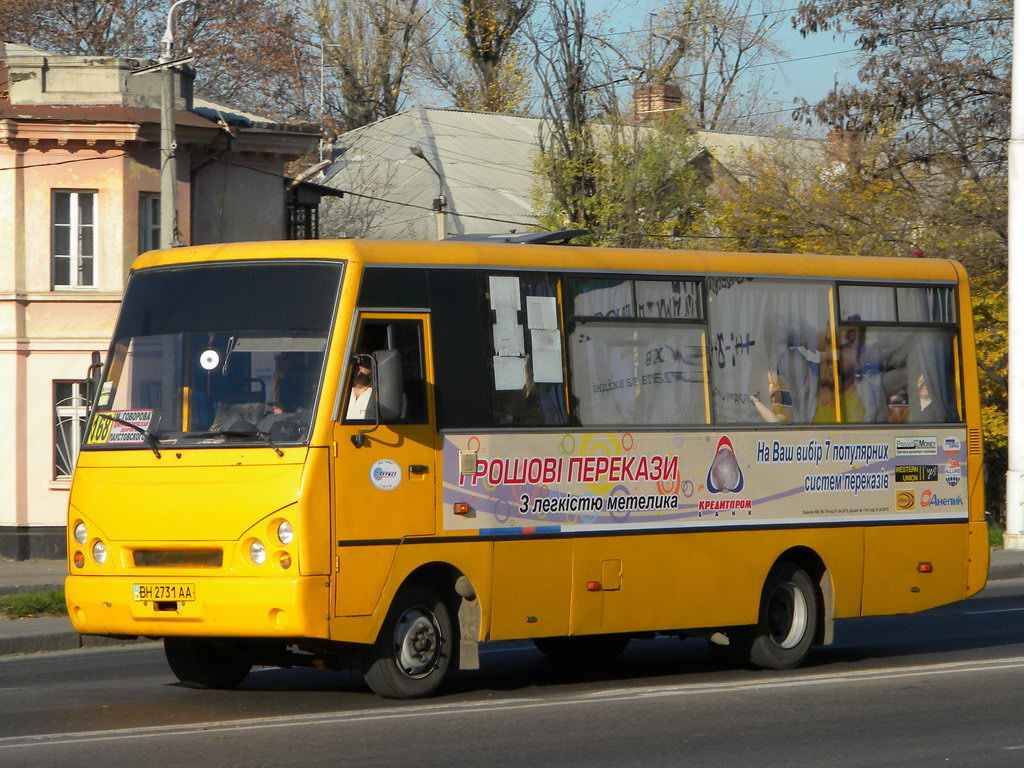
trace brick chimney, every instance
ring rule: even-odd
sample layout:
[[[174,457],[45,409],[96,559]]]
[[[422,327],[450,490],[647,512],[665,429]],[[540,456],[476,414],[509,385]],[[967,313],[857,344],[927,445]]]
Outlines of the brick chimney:
[[[670,113],[679,109],[682,104],[682,92],[677,86],[670,84],[659,84],[638,89],[633,96],[635,114],[638,121],[645,121],[666,113]]]
[[[833,129],[828,135],[828,143],[827,148],[829,160],[834,163],[842,163],[848,170],[855,171],[859,166],[861,151],[861,134],[857,131],[841,129]]]

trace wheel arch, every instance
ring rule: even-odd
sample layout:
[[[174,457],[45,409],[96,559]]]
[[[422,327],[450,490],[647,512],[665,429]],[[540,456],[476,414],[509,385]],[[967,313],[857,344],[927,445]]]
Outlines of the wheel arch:
[[[778,556],[770,568],[769,573],[783,562],[795,563],[807,572],[817,587],[817,597],[819,604],[820,623],[816,630],[814,644],[832,644],[834,633],[834,608],[835,600],[833,579],[826,563],[819,553],[810,547],[801,545],[789,548]]]
[[[458,624],[459,637],[458,652],[458,669],[479,669],[479,653],[478,649],[481,623],[481,611],[479,595],[471,579],[458,568],[450,563],[442,561],[433,561],[418,566],[405,577],[395,594],[412,584],[427,586],[436,590],[449,606]]]

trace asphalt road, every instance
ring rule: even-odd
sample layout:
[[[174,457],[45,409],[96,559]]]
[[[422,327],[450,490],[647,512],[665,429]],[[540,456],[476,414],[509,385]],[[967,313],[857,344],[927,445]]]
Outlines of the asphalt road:
[[[238,691],[196,691],[179,686],[166,667],[159,647],[99,649],[0,660],[0,766],[110,765],[115,766],[460,766],[632,765],[797,766],[1024,766],[1024,580],[998,582],[970,601],[917,615],[839,621],[835,645],[816,650],[805,668],[786,672],[739,671],[718,667],[700,640],[634,641],[620,659],[596,671],[562,670],[525,644],[503,644],[484,652],[482,671],[460,674],[440,697],[421,702],[391,702],[372,696],[356,674],[297,670],[256,670]]]

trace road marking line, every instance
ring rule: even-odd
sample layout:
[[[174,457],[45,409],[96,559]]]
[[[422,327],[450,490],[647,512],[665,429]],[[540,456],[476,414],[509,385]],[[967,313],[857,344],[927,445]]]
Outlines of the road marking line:
[[[974,611],[969,611],[963,612],[963,615],[974,615],[989,614],[1013,612],[1019,612],[1024,611],[1024,608],[1009,608],[1005,609],[997,609]]]
[[[642,688],[615,688],[589,693],[543,698],[508,698],[469,702],[395,706],[379,709],[349,710],[340,712],[201,722],[182,725],[168,725],[0,738],[0,750],[172,736],[200,735],[219,732],[320,725],[333,725],[469,713],[486,713],[519,709],[556,707],[639,700],[672,696],[687,696],[742,691],[762,691],[808,686],[879,681],[883,680],[1024,668],[1024,656],[984,661],[953,662],[891,669],[877,669],[746,681],[658,686]]]

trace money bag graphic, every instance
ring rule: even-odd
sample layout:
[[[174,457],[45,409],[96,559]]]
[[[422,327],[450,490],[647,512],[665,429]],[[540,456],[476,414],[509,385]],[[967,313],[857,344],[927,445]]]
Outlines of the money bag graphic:
[[[707,477],[706,484],[709,491],[713,493],[727,492],[736,493],[742,490],[744,484],[742,471],[730,440],[727,436],[722,436],[718,443],[715,456],[711,464]]]

